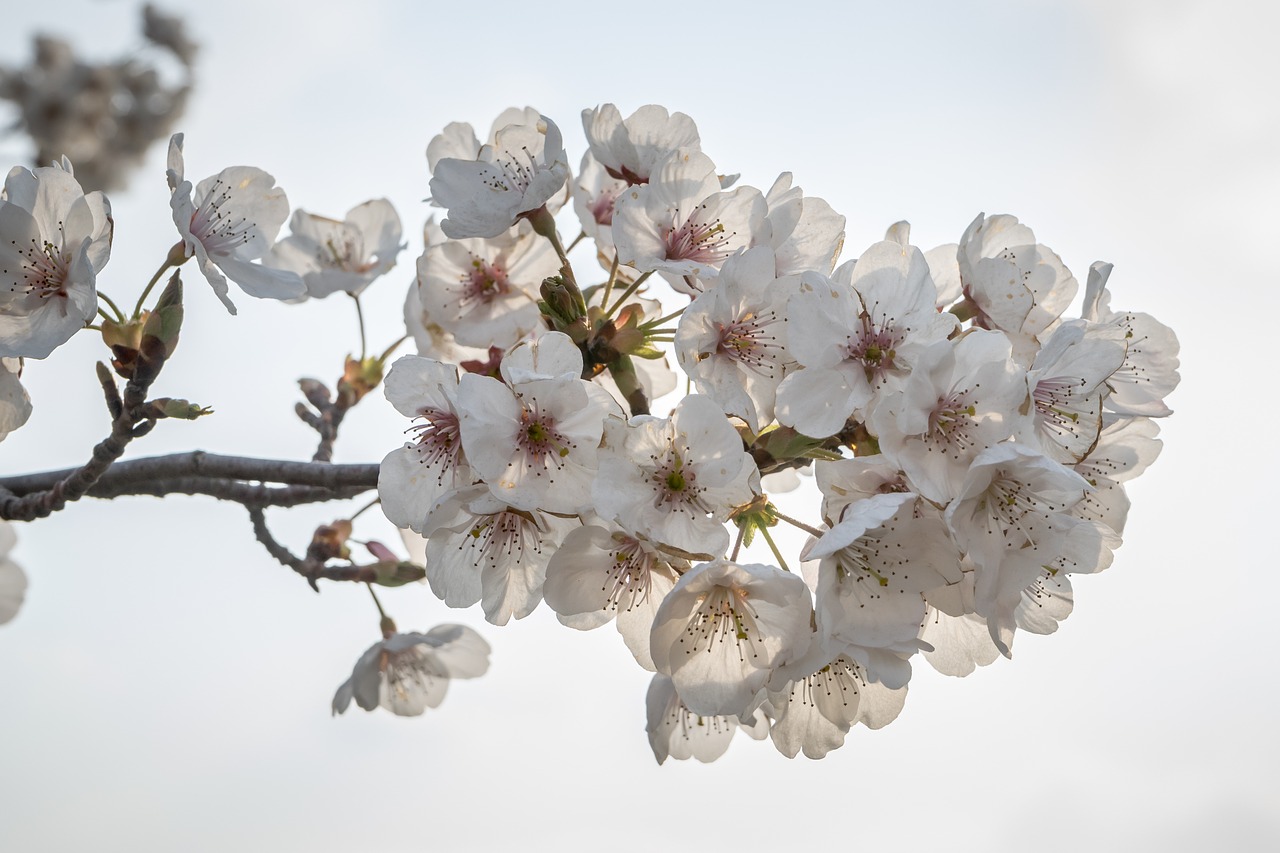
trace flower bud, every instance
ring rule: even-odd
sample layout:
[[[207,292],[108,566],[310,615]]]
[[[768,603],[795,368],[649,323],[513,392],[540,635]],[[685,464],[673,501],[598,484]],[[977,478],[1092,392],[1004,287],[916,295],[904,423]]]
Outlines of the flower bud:
[[[352,523],[348,520],[340,520],[328,525],[321,525],[314,531],[312,540],[307,550],[307,557],[322,562],[336,558],[347,559],[351,555],[346,543],[352,532]]]
[[[348,407],[352,406],[380,384],[383,377],[384,363],[374,356],[358,360],[348,356],[345,363],[343,376],[338,380],[337,387],[339,397],[344,399]]]
[[[394,587],[425,579],[426,571],[424,567],[405,561],[381,560],[368,567],[374,571],[375,576],[372,582],[382,586]]]
[[[147,403],[150,415],[156,419],[165,418],[192,420],[213,413],[211,408],[192,403],[184,399],[164,398],[158,398]]]
[[[147,314],[142,333],[143,337],[155,337],[164,345],[166,358],[172,355],[177,345],[184,314],[183,303],[183,291],[179,272],[175,271],[159,298],[154,308]]]

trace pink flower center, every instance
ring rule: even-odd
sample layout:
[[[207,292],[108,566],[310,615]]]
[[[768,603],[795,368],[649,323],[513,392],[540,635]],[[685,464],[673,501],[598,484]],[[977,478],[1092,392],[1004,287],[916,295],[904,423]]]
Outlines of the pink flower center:
[[[10,286],[11,291],[33,295],[42,300],[54,296],[67,296],[65,285],[69,272],[69,261],[64,256],[59,247],[48,241],[39,242],[36,238],[32,238],[30,247],[20,250],[23,258],[19,275]],[[3,271],[8,278],[8,269]]]
[[[492,264],[478,257],[473,257],[470,271],[464,274],[461,280],[461,289],[459,300],[460,308],[464,311],[470,310],[478,305],[488,305],[508,294],[512,289],[505,269],[499,265]]]
[[[218,177],[210,189],[209,193],[194,212],[191,222],[191,233],[203,246],[209,255],[230,255],[239,247],[249,242],[254,236],[256,225],[242,216],[233,218],[221,209],[232,199],[231,188]]]
[[[418,432],[416,449],[420,463],[438,470],[437,482],[442,485],[447,477],[458,465],[461,449],[458,418],[453,412],[431,408],[422,410],[419,416],[423,418],[425,423],[413,425],[409,430]]]
[[[728,357],[765,376],[772,377],[785,350],[777,343],[777,337],[769,333],[769,326],[777,320],[776,314],[772,309],[759,313],[748,312],[736,321],[723,325],[717,324],[718,332],[716,354]]]
[[[728,232],[718,218],[703,222],[698,217],[706,208],[705,204],[698,207],[693,216],[668,228],[664,237],[667,260],[685,260],[703,263],[715,263],[721,261],[732,253],[731,243],[737,232]]]

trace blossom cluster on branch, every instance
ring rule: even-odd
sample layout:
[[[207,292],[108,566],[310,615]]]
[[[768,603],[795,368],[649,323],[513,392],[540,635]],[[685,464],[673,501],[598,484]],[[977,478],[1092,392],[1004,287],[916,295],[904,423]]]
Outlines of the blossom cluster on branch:
[[[573,170],[555,121],[531,108],[504,111],[483,141],[468,124],[452,123],[427,146],[431,201],[445,216],[428,220],[404,319],[418,350],[383,369],[394,350],[348,359],[336,393],[309,379],[297,413],[321,434],[316,464],[326,464],[343,413],[377,386],[408,421],[408,441],[385,456],[376,481],[382,512],[426,544],[418,570],[371,542],[374,566],[350,568],[350,520],[321,528],[302,558],[270,538],[260,504],[246,499],[257,536],[277,559],[309,577],[395,586],[421,577],[448,607],[479,606],[495,626],[527,616],[544,602],[566,626],[585,631],[613,622],[638,665],[654,673],[647,701],[649,739],[657,758],[718,758],[738,728],[788,754],[819,758],[842,745],[851,726],[883,727],[901,711],[917,652],[942,673],[962,676],[1011,652],[1016,632],[1052,633],[1072,609],[1072,577],[1109,567],[1129,510],[1124,484],[1152,463],[1160,448],[1156,423],[1177,383],[1177,338],[1150,315],[1111,308],[1108,263],[1090,267],[1078,316],[1068,316],[1080,285],[1058,256],[1012,215],[977,216],[955,243],[921,251],[901,222],[855,257],[842,261],[845,218],[781,174],[767,191],[740,184],[703,152],[693,119],[650,104],[626,118],[611,104],[582,112],[589,147]],[[171,204],[179,238],[157,275],[192,258],[229,311],[229,281],[253,296],[295,301],[361,292],[393,265],[403,244],[399,216],[381,199],[355,206],[341,221],[296,211],[280,240],[290,204],[268,173],[235,166],[193,185],[185,176],[181,135],[170,147]],[[42,358],[99,312],[118,367],[169,358],[177,335],[145,311],[100,310],[93,285],[110,249],[110,205],[76,190],[70,165],[11,173],[0,215],[7,293],[0,289],[0,356]],[[439,703],[448,679],[476,677],[487,669],[488,644],[462,625],[400,634],[376,597],[383,638],[362,656],[332,704],[415,714]],[[801,519],[782,512],[773,499],[811,469],[820,497]],[[770,530],[787,523],[809,535],[799,553],[785,554]],[[741,559],[758,537],[769,547],[768,563]],[[579,238],[566,244],[559,229],[569,222]]]

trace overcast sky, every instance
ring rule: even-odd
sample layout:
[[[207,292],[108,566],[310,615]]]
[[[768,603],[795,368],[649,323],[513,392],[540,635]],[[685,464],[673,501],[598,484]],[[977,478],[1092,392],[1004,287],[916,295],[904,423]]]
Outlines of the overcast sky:
[[[716,165],[764,188],[783,170],[848,218],[846,257],[855,256],[904,218],[922,248],[956,240],[977,212],[1017,214],[1082,280],[1092,260],[1113,261],[1113,305],[1154,314],[1181,337],[1182,377],[1158,462],[1129,489],[1134,509],[1112,569],[1076,582],[1076,611],[1053,637],[1019,636],[1014,655],[963,680],[942,677],[918,660],[904,714],[878,733],[856,728],[842,749],[815,763],[740,737],[716,764],[654,763],[643,730],[647,680],[611,628],[585,634],[560,627],[546,611],[497,629],[477,611],[451,611],[420,586],[382,595],[403,630],[460,620],[477,628],[494,647],[490,674],[453,685],[442,707],[416,720],[359,712],[331,720],[328,699],[378,631],[365,590],[329,584],[319,596],[255,544],[242,507],[193,498],[88,501],[20,530],[15,556],[31,577],[26,606],[0,634],[0,848],[9,851],[331,851],[807,848],[826,843],[877,850],[1272,850],[1280,847],[1273,500],[1265,496],[1277,473],[1270,427],[1280,183],[1280,66],[1275,8],[1260,2],[549,4],[308,3],[191,3],[187,22],[201,43],[196,95],[183,122],[189,177],[244,163],[273,172],[295,206],[336,217],[366,198],[391,198],[411,239],[398,267],[366,294],[372,348],[394,341],[426,214],[426,142],[449,121],[468,120],[482,132],[505,106],[534,104],[563,128],[572,163],[583,154],[580,109],[614,101],[625,114],[651,101],[691,114]],[[240,316],[228,317],[192,268],[182,344],[156,391],[213,406],[218,414],[196,423],[164,423],[129,450],[132,457],[195,449],[307,459],[314,435],[292,415],[298,376],[333,380],[358,339],[349,299],[289,306],[239,297]],[[36,411],[0,448],[0,471],[13,472],[77,465],[109,428],[91,367],[104,348],[86,333],[24,374]],[[112,194],[117,239],[100,287],[132,300],[175,240],[159,144],[126,192]],[[35,29],[66,36],[87,53],[104,57],[139,43],[131,4],[64,0],[53,15],[41,4],[5,3],[0,49],[6,65],[25,60]],[[375,462],[400,442],[404,422],[379,396],[362,402],[344,424],[336,461]],[[301,550],[312,528],[351,509],[333,505],[270,514],[278,536]],[[0,138],[3,166],[23,161],[21,137]],[[392,539],[386,521],[362,518],[356,535]]]

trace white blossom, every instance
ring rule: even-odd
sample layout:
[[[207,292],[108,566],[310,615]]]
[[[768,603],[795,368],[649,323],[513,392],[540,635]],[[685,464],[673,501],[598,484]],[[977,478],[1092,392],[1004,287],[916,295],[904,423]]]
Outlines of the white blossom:
[[[21,608],[27,588],[27,578],[20,566],[10,559],[9,554],[16,543],[17,537],[12,524],[6,521],[0,521],[0,625],[7,623],[15,617]]]
[[[423,311],[461,344],[473,347],[509,347],[543,325],[537,305],[542,280],[556,273],[560,264],[550,242],[537,236],[528,222],[523,222],[489,239],[474,238],[446,241],[429,245],[417,261],[419,297]]]
[[[792,186],[792,173],[783,171],[765,195],[767,213],[764,225],[765,241],[774,251],[777,276],[786,276],[812,270],[828,275],[832,272],[843,246],[845,235],[845,217],[837,213],[821,198],[803,196],[801,188]]]
[[[753,500],[759,474],[751,457],[742,450],[742,442],[714,401],[702,395],[690,395],[679,402],[669,419],[638,415],[628,422],[612,421],[608,424],[597,477],[593,489],[594,508],[604,518],[622,523],[653,541],[691,554],[721,555],[727,549],[729,536],[723,525],[735,508]]]
[[[677,290],[692,295],[718,274],[720,267],[729,256],[754,244],[762,227],[767,208],[761,192],[749,186],[723,192],[713,163],[707,156],[695,150],[681,149],[660,164],[647,184],[633,187],[619,196],[613,220],[613,237],[620,262],[644,272],[660,271]]]
[[[658,763],[662,765],[668,757],[678,760],[694,759],[705,764],[714,761],[726,752],[734,733],[743,724],[735,715],[702,715],[691,712],[680,698],[671,679],[659,673],[652,678],[646,697],[646,729],[651,748]],[[767,734],[768,722],[760,717],[749,726],[744,727],[751,736],[758,738],[761,731]]]
[[[484,484],[461,488],[442,497],[427,517],[423,532],[427,538],[427,579],[434,593],[452,607],[467,607],[481,601],[487,621],[499,625],[528,616],[541,600],[547,562],[576,522],[539,512],[515,509],[496,499]]]
[[[401,220],[387,199],[374,199],[352,208],[341,221],[296,210],[290,222],[290,235],[276,244],[266,260],[268,266],[294,272],[301,276],[310,297],[323,298],[338,291],[357,296],[374,280],[390,270],[403,246]]]
[[[741,715],[747,713],[753,698],[764,687],[772,668],[801,657],[809,647],[811,610],[809,591],[798,576],[764,564],[738,564],[720,559],[697,566],[683,575],[658,609],[649,641],[656,671],[671,678],[686,707],[695,713],[709,715]]]
[[[384,393],[397,411],[415,421],[408,430],[413,440],[385,456],[379,468],[378,491],[383,512],[397,526],[421,533],[428,512],[437,500],[450,490],[471,484],[475,479],[464,455],[459,426],[457,399],[457,367],[419,356],[403,356],[393,364],[385,379]]]
[[[654,667],[649,647],[650,634],[657,609],[678,578],[678,571],[688,570],[689,562],[664,555],[651,543],[620,530],[590,524],[572,531],[552,557],[547,568],[544,594],[547,604],[560,615],[562,622],[578,629],[591,629],[615,619],[617,628],[629,649],[643,668],[653,671]]]
[[[565,334],[549,331],[533,346],[518,348],[504,360],[501,369],[505,382],[471,373],[462,377],[458,389],[461,437],[471,467],[504,503],[525,510],[541,509],[559,513],[575,513],[589,506],[605,418],[619,410],[607,391],[578,377],[582,368],[581,354]],[[536,354],[544,354],[559,376],[540,372]],[[528,366],[521,365],[521,352],[529,354]]]
[[[195,257],[199,268],[230,313],[237,312],[228,295],[228,278],[251,296],[284,300],[297,299],[306,294],[306,287],[298,273],[253,263],[269,252],[289,212],[288,198],[271,175],[258,168],[243,166],[229,167],[193,186],[184,176],[183,133],[173,135],[169,146],[167,180],[172,193],[170,204],[186,258]]]
[[[1036,336],[1050,329],[1074,297],[1079,284],[1056,254],[1046,246],[1038,244],[1031,229],[1008,214],[987,216],[979,214],[964,233],[958,246],[957,259],[964,293],[977,311],[975,322],[983,328],[998,329],[1008,333],[1013,341],[1015,355],[1026,364],[1036,349]]]
[[[975,565],[975,608],[987,620],[992,638],[1005,656],[1009,655],[1015,623],[1014,612],[1024,593],[1044,572],[1055,574],[1069,564],[1072,571],[1096,571],[1100,557],[1101,535],[1096,526],[1067,514],[1090,490],[1089,484],[1078,474],[1037,451],[1012,443],[1004,443],[981,452],[975,459],[954,501],[946,508],[945,519],[957,541]]]
[[[21,371],[21,360],[16,358],[2,358],[0,362],[0,441],[27,422],[33,408],[28,395],[20,381]]]
[[[349,679],[340,686],[331,703],[334,715],[345,713],[353,698],[360,709],[371,711],[380,706],[399,716],[419,716],[428,708],[436,708],[443,700],[450,680],[476,678],[488,670],[490,648],[487,642],[471,628],[456,624],[442,624],[424,633],[395,633],[370,647],[358,660]]]
[[[816,611],[818,633],[829,650],[842,651],[863,665],[869,678],[893,688],[904,686],[911,672],[907,659],[922,647],[917,636],[926,611],[924,591],[961,579],[957,550],[938,514],[916,514],[914,493],[882,493],[848,505],[838,523],[803,551],[803,560],[820,559]]]
[[[31,171],[18,166],[8,173],[0,199],[0,357],[44,358],[93,319],[97,310],[96,276],[109,260],[113,231],[110,203],[99,191],[85,194],[75,178],[69,161]]]
[[[1179,381],[1178,366],[1179,343],[1172,330],[1148,314],[1137,312],[1115,312],[1110,307],[1110,294],[1106,286],[1113,265],[1098,261],[1091,266],[1087,282],[1083,316],[1089,322],[1102,324],[1123,333],[1126,349],[1124,363],[1107,379],[1111,392],[1104,402],[1105,408],[1116,416],[1166,417],[1172,413],[1163,400],[1176,388]]]
[[[482,146],[474,158],[444,157],[433,165],[430,186],[433,202],[447,209],[447,217],[441,224],[444,233],[451,238],[496,237],[514,226],[518,219],[543,207],[563,187],[568,176],[568,164],[559,129],[548,117],[540,116],[536,123],[511,123],[496,133],[492,144]]]
[[[605,104],[594,109],[583,109],[582,122],[592,157],[615,179],[630,184],[646,184],[659,164],[678,149],[698,150],[700,142],[696,125],[690,117],[682,113],[668,113],[666,108],[656,105],[643,106],[624,120],[614,104]]]
[[[811,437],[826,437],[841,431],[849,417],[868,408],[873,398],[891,378],[904,379],[929,345],[945,339],[955,326],[954,317],[934,311],[935,292],[924,257],[916,248],[885,240],[867,249],[854,265],[843,265],[833,280],[813,275],[804,277],[788,305],[790,351],[802,368],[784,380],[778,391],[778,420]]]
[[[799,285],[798,278],[776,278],[773,251],[760,246],[728,259],[714,283],[694,299],[681,316],[675,338],[676,355],[682,369],[690,376],[697,390],[718,402],[726,413],[744,418],[754,434],[773,422],[775,393],[787,370],[795,365],[786,348],[786,300]]]
[[[1010,340],[1001,332],[972,330],[957,340],[935,343],[922,353],[910,376],[872,412],[871,425],[884,454],[906,473],[916,492],[937,503],[946,503],[958,492],[974,458],[982,451],[1017,434],[1030,414],[1023,414],[1028,392],[1024,371],[1013,361]]]

